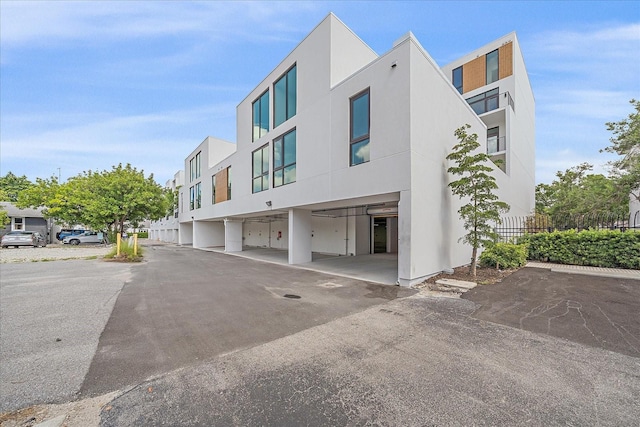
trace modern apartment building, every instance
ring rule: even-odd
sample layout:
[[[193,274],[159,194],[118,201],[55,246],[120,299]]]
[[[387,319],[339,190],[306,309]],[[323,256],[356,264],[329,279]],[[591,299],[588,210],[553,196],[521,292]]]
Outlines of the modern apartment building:
[[[470,249],[458,241],[464,231],[457,212],[462,202],[450,194],[447,155],[456,142],[454,130],[465,124],[471,125],[470,132],[478,134],[481,144],[501,166],[494,171],[501,199],[511,204],[511,215],[526,215],[534,209],[534,170],[535,148],[534,99],[515,32],[501,38],[444,67],[440,68],[410,32],[402,37],[384,55],[378,55],[331,13],[237,106],[237,143],[208,137],[186,157],[184,183],[180,190],[178,213],[178,242],[198,248],[223,247],[226,252],[236,252],[252,246],[287,250],[290,265],[311,262],[313,252],[346,256],[397,252],[399,284],[408,286],[432,275],[469,262]],[[157,222],[151,226],[151,238],[166,240],[168,235]]]

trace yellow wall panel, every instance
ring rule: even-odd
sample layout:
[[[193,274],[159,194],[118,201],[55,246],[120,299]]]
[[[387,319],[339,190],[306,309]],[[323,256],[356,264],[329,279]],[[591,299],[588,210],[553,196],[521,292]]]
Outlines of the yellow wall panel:
[[[228,175],[226,168],[216,174],[215,185],[215,203],[223,202],[228,200],[227,197]]]
[[[486,59],[485,55],[483,55],[463,65],[463,93],[473,90],[485,85],[486,79],[485,75],[486,71],[486,67],[485,63]]]
[[[513,74],[513,42],[509,42],[499,48],[499,80],[510,76]]]

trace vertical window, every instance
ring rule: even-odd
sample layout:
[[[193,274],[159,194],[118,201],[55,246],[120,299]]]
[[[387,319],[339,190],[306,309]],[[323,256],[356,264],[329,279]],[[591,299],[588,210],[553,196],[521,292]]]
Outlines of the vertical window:
[[[195,209],[197,209],[201,207],[201,182],[200,182],[195,185]]]
[[[269,189],[269,145],[267,144],[252,153],[253,159],[253,169],[252,192],[255,193]]]
[[[273,162],[274,166],[273,179],[273,184],[274,188],[286,184],[291,183],[296,181],[296,131],[295,129],[277,138],[273,142]]]
[[[487,153],[490,154],[500,151],[499,136],[499,127],[494,127],[487,130]]]
[[[216,175],[213,175],[212,178],[212,204],[214,204],[216,203],[215,199],[216,191]]]
[[[200,177],[201,175],[201,152],[200,152],[190,160],[189,164],[190,168],[190,181],[192,181]]]
[[[195,187],[191,186],[193,187],[190,187],[190,210],[194,210],[195,202]]]
[[[227,169],[227,200],[231,200],[231,167],[230,165]]]
[[[296,115],[297,103],[297,67],[295,64],[291,69],[274,84],[274,128],[278,126],[287,120]]]
[[[486,55],[486,84],[493,83],[499,79],[499,68],[498,53],[497,49]]]
[[[454,87],[455,87],[461,95],[463,92],[463,67],[461,66],[452,71],[452,79]]]
[[[370,121],[370,104],[369,89],[366,90],[356,95],[350,99],[350,165],[352,166],[370,161],[369,141]]]
[[[267,133],[269,129],[269,92],[267,89],[253,104],[253,137],[252,141],[256,141]]]

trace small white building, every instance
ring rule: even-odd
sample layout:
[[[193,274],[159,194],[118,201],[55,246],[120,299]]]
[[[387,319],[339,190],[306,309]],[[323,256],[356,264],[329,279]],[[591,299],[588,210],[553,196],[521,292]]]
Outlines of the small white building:
[[[156,240],[172,243],[179,243],[179,206],[176,202],[172,214],[168,214],[163,218],[157,221],[150,222],[149,226],[149,237]],[[184,184],[184,171],[181,170],[176,173],[173,179],[167,181],[165,187],[171,191],[179,194],[180,189]]]
[[[184,186],[180,188],[178,243],[200,248],[220,246],[228,252],[243,251],[243,247],[254,246],[287,250],[290,265],[311,262],[312,252],[352,256],[382,252],[398,254],[398,283],[409,286],[439,272],[469,263],[471,249],[457,241],[464,233],[457,211],[462,203],[450,194],[447,155],[457,141],[453,131],[468,123],[486,151],[504,162],[495,171],[500,198],[511,205],[510,215],[526,215],[534,210],[535,152],[534,98],[515,33],[511,33],[442,68],[438,66],[410,32],[398,39],[387,53],[379,56],[335,16],[330,14],[237,106],[237,140],[236,144],[208,137],[185,158]],[[151,238],[167,240],[166,228],[153,223]]]

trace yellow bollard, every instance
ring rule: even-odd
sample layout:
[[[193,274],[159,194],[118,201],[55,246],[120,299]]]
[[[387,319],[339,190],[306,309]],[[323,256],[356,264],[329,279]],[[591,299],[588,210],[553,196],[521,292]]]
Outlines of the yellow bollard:
[[[116,257],[118,257],[120,256],[121,240],[121,234],[119,233],[118,232],[116,236],[117,238],[117,250]]]
[[[138,235],[137,233],[133,235],[134,247],[134,256],[137,256],[137,247]]]

